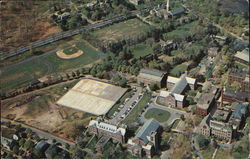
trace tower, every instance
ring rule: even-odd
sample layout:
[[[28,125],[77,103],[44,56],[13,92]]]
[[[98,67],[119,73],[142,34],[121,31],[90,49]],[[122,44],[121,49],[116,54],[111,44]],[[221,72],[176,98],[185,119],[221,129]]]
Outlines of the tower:
[[[168,13],[169,11],[169,0],[167,0],[167,2],[166,9]]]

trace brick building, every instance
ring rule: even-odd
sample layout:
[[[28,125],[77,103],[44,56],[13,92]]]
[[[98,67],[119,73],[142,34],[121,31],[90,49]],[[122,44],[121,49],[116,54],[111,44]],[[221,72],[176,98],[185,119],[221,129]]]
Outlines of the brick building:
[[[196,114],[202,117],[203,118],[209,114],[212,109],[215,105],[215,101],[214,94],[210,93],[205,93],[203,94],[202,94],[197,103],[196,112]]]
[[[125,143],[126,139],[126,127],[118,127],[114,125],[107,123],[99,119],[95,120],[91,120],[88,126],[88,132],[92,134],[94,134],[98,136],[106,136],[112,138],[112,139],[122,143]]]
[[[160,127],[159,123],[154,120],[147,120],[141,128],[134,138],[128,140],[128,151],[129,151],[134,155],[141,157],[145,156],[149,158],[151,158],[158,150],[159,141],[158,140],[160,131]]]
[[[228,81],[231,86],[234,82],[236,82],[240,83],[240,87],[242,88],[240,88],[242,92],[249,92],[250,90],[249,86],[250,87],[249,73],[250,72],[241,70],[233,69],[229,74]]]
[[[227,103],[230,102],[228,103],[237,102],[249,102],[250,100],[250,94],[246,92],[235,92],[231,90],[227,89],[224,89],[222,93],[222,99],[221,99],[223,103]]]
[[[157,71],[142,69],[141,68],[139,75],[137,76],[138,82],[139,83],[143,83],[144,85],[148,85],[154,83],[156,83],[157,84],[159,88],[161,88],[165,87],[166,75],[165,73]]]
[[[179,108],[183,108],[186,104],[186,95],[184,95],[185,92],[190,89],[195,89],[196,87],[196,79],[186,77],[186,74],[184,74],[179,78],[168,76],[166,84],[169,91],[161,91],[159,96],[157,98],[157,103],[171,107]]]

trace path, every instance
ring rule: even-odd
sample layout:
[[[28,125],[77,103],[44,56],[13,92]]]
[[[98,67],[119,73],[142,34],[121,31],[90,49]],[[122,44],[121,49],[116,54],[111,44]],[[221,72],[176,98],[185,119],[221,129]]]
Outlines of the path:
[[[218,150],[218,149],[217,147],[213,154],[212,159],[215,159],[216,154]]]

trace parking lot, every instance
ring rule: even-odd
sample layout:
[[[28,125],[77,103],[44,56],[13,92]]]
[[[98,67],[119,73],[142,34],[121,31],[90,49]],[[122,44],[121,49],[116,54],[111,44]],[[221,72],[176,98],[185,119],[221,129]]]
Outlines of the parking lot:
[[[118,111],[115,112],[111,118],[109,122],[116,125],[117,124],[119,123],[126,118],[126,117],[136,105],[142,97],[143,96],[143,92],[141,87],[136,87],[132,88],[134,92],[131,97],[128,98],[119,106]]]

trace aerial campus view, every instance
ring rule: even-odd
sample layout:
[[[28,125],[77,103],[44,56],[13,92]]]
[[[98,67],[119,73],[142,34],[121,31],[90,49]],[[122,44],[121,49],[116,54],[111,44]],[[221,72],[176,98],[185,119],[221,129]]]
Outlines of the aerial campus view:
[[[1,158],[6,159],[190,159],[250,159],[250,116],[249,41],[249,0],[0,0],[0,59],[1,127]]]

